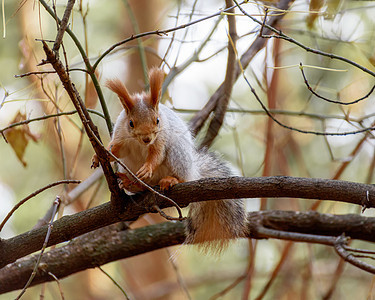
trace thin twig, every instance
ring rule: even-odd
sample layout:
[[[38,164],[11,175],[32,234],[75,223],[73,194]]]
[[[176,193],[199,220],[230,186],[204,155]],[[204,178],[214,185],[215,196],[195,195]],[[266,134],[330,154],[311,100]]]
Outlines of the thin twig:
[[[372,71],[353,61],[345,57],[344,57],[330,53],[325,52],[320,50],[311,48],[306,46],[300,42],[286,35],[281,31],[265,23],[263,27],[268,29],[277,34],[268,36],[262,35],[263,38],[280,38],[285,40],[298,46],[308,52],[312,52],[312,53],[324,56],[345,62],[369,74],[375,78],[375,72]],[[262,26],[262,22],[252,16],[245,11],[241,6],[242,3],[239,4],[236,0],[233,0],[242,13],[253,21]]]
[[[263,33],[263,30],[266,23],[268,12],[269,10],[266,6],[264,9],[265,15],[264,13],[263,21],[261,25],[261,27],[259,31],[259,35],[257,36],[262,37]]]
[[[284,248],[281,256],[278,263],[274,269],[269,279],[265,285],[264,286],[259,295],[254,299],[259,300],[263,299],[269,289],[279,273],[288,256],[290,253],[291,247],[293,246],[293,242],[287,242]]]
[[[53,225],[52,224],[57,212],[58,208],[60,205],[61,201],[59,197],[60,196],[57,196],[53,204],[53,211],[51,219],[49,223],[48,228],[42,248],[40,253],[35,264],[33,271],[28,281],[21,292],[17,297],[16,300],[20,299],[23,294],[25,293],[27,288],[29,287],[37,273],[38,268],[42,257],[45,250],[47,246],[48,242],[52,229]]]
[[[129,300],[130,299],[125,291],[117,282],[112,276],[99,266],[98,265],[98,269],[104,274],[114,283],[116,287],[118,287],[120,291],[121,291],[125,298]]]
[[[229,292],[231,290],[237,286],[242,281],[247,277],[247,274],[240,275],[237,279],[224,289],[216,294],[210,297],[210,300],[214,300],[219,298],[223,296]]]
[[[351,247],[344,245],[343,244],[343,248],[347,251],[350,251],[359,253],[370,254],[374,254],[375,256],[375,250],[360,249]]]
[[[281,109],[267,109],[272,114],[279,115],[283,115],[295,117],[305,117],[322,121],[330,119],[348,120],[349,122],[363,123],[364,120],[375,117],[375,113],[367,114],[360,118],[352,117],[343,115],[323,114],[313,113],[301,111],[292,111]],[[232,108],[227,108],[227,112],[233,113],[244,114],[264,115],[267,113],[262,109],[254,109]],[[180,113],[196,113],[201,110],[195,109],[189,109],[179,108],[173,107],[173,111],[174,110]]]
[[[5,224],[16,210],[23,204],[27,201],[33,197],[34,197],[45,190],[60,184],[66,184],[73,183],[78,184],[82,181],[78,180],[62,180],[50,184],[40,189],[39,189],[17,203],[7,215],[4,219],[0,225],[0,231],[1,231]]]
[[[1,135],[3,133],[7,130],[14,127],[28,124],[32,122],[39,121],[51,118],[56,117],[67,115],[70,115],[78,113],[79,112],[75,110],[75,111],[60,112],[58,113],[52,114],[25,120],[19,122],[13,123],[8,126],[1,129],[0,130]],[[92,109],[87,109],[87,111],[93,114],[95,114],[103,118],[104,119],[105,118],[104,115],[97,111]]]
[[[347,105],[351,105],[359,102],[363,100],[368,98],[373,92],[375,89],[375,85],[373,86],[367,94],[362,97],[359,98],[351,101],[349,102],[344,102],[336,100],[333,100],[320,95],[313,89],[311,87],[308,82],[308,81],[304,72],[302,63],[300,63],[300,68],[302,75],[304,79],[304,82],[309,91],[314,95],[319,98],[328,102],[336,104]]]
[[[57,283],[61,298],[62,300],[66,299],[64,297],[63,291],[61,287],[60,281],[59,280],[53,273],[49,272],[47,273],[52,277],[53,277],[56,282]]]
[[[345,246],[347,242],[347,238],[346,237],[342,235],[342,236],[338,237],[334,245],[334,249],[335,249],[337,254],[347,262],[361,269],[370,273],[375,274],[375,266],[369,264],[361,261],[355,258],[352,254],[347,252],[344,247]]]
[[[95,73],[95,69],[93,69],[91,65],[88,57],[85,51],[76,35],[67,27],[66,31],[73,41],[80,53],[93,83],[98,96],[101,107],[105,116],[106,123],[109,133],[112,133],[112,124],[110,116],[102,91]],[[48,5],[44,0],[38,0],[46,10],[56,21],[56,22],[61,23],[61,21],[56,14]],[[54,54],[56,57],[56,53],[52,51]]]
[[[192,298],[189,292],[188,287],[183,277],[182,276],[180,271],[176,262],[173,258],[169,259],[169,260],[173,268],[176,275],[178,284],[185,294],[188,300],[192,300]],[[171,253],[169,250],[169,248],[165,248],[166,251],[169,257],[172,257]]]
[[[136,35],[134,35],[115,44],[110,47],[105,51],[103,53],[96,61],[92,66],[93,70],[95,70],[102,59],[116,48],[130,41],[143,37],[150,35],[156,35],[160,36],[162,35],[166,35],[170,32],[173,32],[196,24],[200,22],[205,21],[211,18],[221,15],[222,13],[234,8],[236,6],[232,6],[234,7],[231,7],[211,15],[204,17],[200,19],[189,22],[172,28],[161,30],[157,30],[146,32],[141,33]],[[241,4],[244,3],[243,1]]]
[[[333,236],[327,236],[310,234],[284,231],[279,230],[271,229],[261,226],[256,229],[256,234],[260,236],[258,237],[273,238],[292,241],[299,242],[303,242],[321,244],[331,246],[335,244],[337,238]]]
[[[64,87],[77,111],[88,136],[102,166],[104,174],[106,178],[110,192],[112,193],[111,202],[116,209],[120,210],[122,206],[122,200],[125,194],[118,186],[116,177],[110,164],[104,146],[101,144],[98,131],[91,118],[84,104],[80,95],[59,58],[55,54],[43,40],[43,49],[47,57],[46,62],[50,63],[57,73]]]
[[[15,78],[21,78],[32,75],[39,75],[50,74],[54,74],[57,72],[55,71],[32,71],[34,72],[29,72],[18,75],[14,75]]]
[[[159,206],[155,205],[153,205],[152,208],[156,210],[161,216],[167,220],[174,221],[182,221],[186,219],[187,218],[181,216],[176,218],[177,217],[173,217],[168,215],[161,210]]]
[[[247,78],[244,72],[242,74],[245,81],[248,85],[252,93],[262,108],[271,119],[280,126],[287,129],[301,133],[307,134],[311,134],[321,136],[343,136],[352,135],[356,134],[369,132],[375,130],[375,127],[367,127],[360,129],[352,131],[338,132],[324,132],[309,130],[304,130],[300,129],[290,126],[286,125],[277,119],[271,114],[263,103],[260,99],[255,90],[250,83]]]

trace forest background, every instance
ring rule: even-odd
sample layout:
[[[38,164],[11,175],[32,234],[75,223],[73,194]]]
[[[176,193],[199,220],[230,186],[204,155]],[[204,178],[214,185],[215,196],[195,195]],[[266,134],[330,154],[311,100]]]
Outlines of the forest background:
[[[100,133],[104,146],[108,144],[111,124],[121,109],[119,101],[104,85],[107,79],[117,77],[123,80],[131,92],[144,90],[148,66],[161,66],[166,72],[164,102],[175,109],[197,135],[198,143],[209,146],[231,162],[238,175],[251,178],[265,177],[271,181],[248,181],[243,193],[247,195],[246,208],[262,225],[252,238],[235,241],[220,258],[203,255],[192,246],[178,246],[108,263],[99,268],[95,261],[86,264],[87,270],[59,279],[49,274],[51,282],[28,288],[22,298],[34,299],[40,295],[52,299],[123,299],[126,293],[130,299],[207,299],[221,296],[225,299],[354,299],[373,299],[372,253],[356,254],[354,262],[346,263],[338,255],[340,249],[350,250],[339,238],[343,232],[355,239],[349,245],[356,249],[374,250],[375,222],[373,212],[375,192],[373,186],[375,155],[373,135],[375,117],[373,99],[375,68],[374,21],[375,5],[370,1],[294,1],[238,3],[234,1],[172,1],[164,0],[142,1],[3,1],[2,36],[0,44],[0,129],[3,136],[0,142],[0,223],[16,203],[41,188],[56,182],[56,186],[45,190],[20,206],[0,231],[1,243],[43,224],[47,231],[48,217],[57,199],[61,200],[56,219],[94,208],[110,200],[110,193],[104,177],[89,168],[94,151],[72,102],[51,64],[37,65],[47,58],[41,40],[46,40],[51,50],[60,27],[52,16],[55,12],[61,20],[69,5],[74,3],[65,34],[57,52]],[[148,214],[132,225],[138,227],[167,221],[159,214]],[[17,297],[26,283],[21,280],[15,291],[0,296],[3,300]],[[0,273],[0,291],[8,275],[5,268]],[[66,180],[81,180],[82,191],[78,194],[75,184]],[[349,181],[347,185],[334,185],[329,179]],[[140,250],[145,247],[141,238],[136,245]],[[2,258],[8,249],[0,244]],[[297,180],[323,178],[318,182]],[[175,214],[175,209],[167,209],[166,214]],[[189,193],[201,193],[192,186]],[[311,183],[315,184],[314,193],[309,188]],[[61,266],[65,261],[55,260]],[[68,242],[57,247],[69,246]]]

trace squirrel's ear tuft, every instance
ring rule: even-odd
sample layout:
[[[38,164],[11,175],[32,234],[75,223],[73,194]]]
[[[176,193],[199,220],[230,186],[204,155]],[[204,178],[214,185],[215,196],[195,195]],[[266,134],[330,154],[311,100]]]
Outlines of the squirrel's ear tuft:
[[[130,96],[128,91],[122,82],[118,79],[111,79],[106,82],[106,86],[111,90],[117,94],[123,106],[126,110],[130,110],[132,109],[134,105],[134,101],[132,97]]]
[[[150,93],[150,98],[151,104],[154,108],[158,105],[163,83],[164,77],[164,72],[160,69],[156,67],[153,67],[149,72]]]

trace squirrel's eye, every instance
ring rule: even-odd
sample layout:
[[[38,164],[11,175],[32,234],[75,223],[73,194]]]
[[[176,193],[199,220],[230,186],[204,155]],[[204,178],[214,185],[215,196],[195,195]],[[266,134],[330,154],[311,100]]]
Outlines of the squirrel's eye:
[[[132,120],[130,120],[129,123],[130,127],[133,128],[134,128],[134,124]]]
[[[156,119],[156,124],[159,124],[159,118]]]

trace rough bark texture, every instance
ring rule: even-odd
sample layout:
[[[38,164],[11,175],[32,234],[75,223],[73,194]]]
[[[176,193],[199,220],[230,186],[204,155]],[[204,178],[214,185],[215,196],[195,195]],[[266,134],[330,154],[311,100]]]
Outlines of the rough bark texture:
[[[59,278],[63,278],[77,272],[90,268],[94,268],[112,261],[125,258],[165,247],[183,243],[185,239],[184,222],[167,222],[164,223],[131,230],[114,225],[108,226],[82,236],[64,246],[50,251],[43,256],[36,277],[31,285],[54,280],[50,273]],[[338,216],[314,212],[274,211],[261,211],[248,213],[248,221],[249,233],[247,237],[261,239],[268,238],[263,234],[258,233],[259,227],[296,233],[305,233],[320,236],[339,236],[344,233],[354,239],[361,239],[366,241],[375,242],[375,217],[364,217],[352,214]],[[0,294],[22,288],[33,270],[36,260],[36,254],[8,265],[0,270]]]
[[[141,228],[134,230],[122,230],[118,226],[112,225],[81,236],[65,246],[50,251],[44,255],[38,269],[38,273],[34,279],[32,285],[48,281],[52,281],[55,279],[48,273],[51,273],[58,278],[62,278],[74,273],[90,268],[94,268],[112,261],[148,252],[168,246],[182,243],[185,239],[183,222],[177,223],[167,222],[159,225]],[[16,263],[10,264],[0,270],[0,293],[2,293],[22,288],[30,276],[37,259],[37,254],[30,257],[20,259]]]
[[[271,197],[283,197],[313,199],[330,200],[351,203],[367,207],[375,207],[375,186],[345,181],[288,177],[284,176],[276,176],[274,177],[246,178],[241,177],[204,179],[177,185],[166,194],[182,207],[187,206],[190,202],[227,199]],[[117,222],[134,220],[143,214],[152,211],[151,207],[156,204],[161,208],[170,207],[171,203],[147,191],[147,193],[124,199],[122,213],[112,207],[109,202],[90,209],[69,216],[65,216],[53,223],[53,228],[48,245],[52,245],[67,241],[86,233]],[[47,225],[12,238],[0,241],[0,267],[41,249],[47,230]]]

